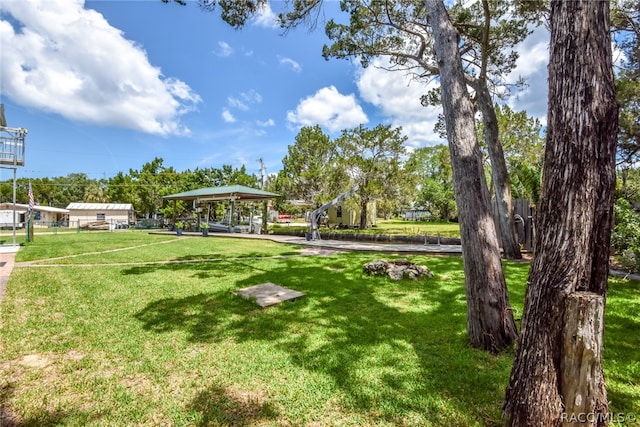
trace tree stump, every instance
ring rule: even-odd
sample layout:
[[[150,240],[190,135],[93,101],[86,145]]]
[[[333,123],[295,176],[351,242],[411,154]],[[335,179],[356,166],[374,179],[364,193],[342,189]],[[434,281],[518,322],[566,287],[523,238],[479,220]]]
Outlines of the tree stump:
[[[604,320],[604,298],[597,294],[589,292],[574,292],[567,297],[564,318],[561,370],[562,374],[561,385],[561,391],[565,407],[562,419],[564,426],[595,426],[606,417],[606,407],[604,413],[601,408],[597,408],[597,398],[600,392],[599,388],[602,383],[601,373]]]

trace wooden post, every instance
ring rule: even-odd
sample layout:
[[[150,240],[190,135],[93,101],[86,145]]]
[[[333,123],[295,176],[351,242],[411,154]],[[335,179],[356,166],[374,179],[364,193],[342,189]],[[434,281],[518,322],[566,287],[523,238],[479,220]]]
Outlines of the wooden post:
[[[268,234],[268,217],[267,219],[268,213],[268,205],[269,201],[267,200],[266,199],[263,203],[262,208],[262,217],[261,234]]]
[[[29,225],[28,229],[29,237],[28,241],[31,242],[35,241],[34,240],[34,231],[33,214],[31,209],[29,212],[28,218],[29,217],[28,221]]]
[[[565,406],[562,418],[563,426],[595,426],[606,417],[606,413],[600,413],[601,409],[596,407],[596,402],[603,379],[600,377],[602,358],[604,319],[604,296],[589,292],[574,292],[567,297],[564,318],[562,359],[561,360],[561,392]]]
[[[173,202],[172,219],[172,223],[175,224],[177,216],[176,215],[177,204],[177,200],[174,199]]]

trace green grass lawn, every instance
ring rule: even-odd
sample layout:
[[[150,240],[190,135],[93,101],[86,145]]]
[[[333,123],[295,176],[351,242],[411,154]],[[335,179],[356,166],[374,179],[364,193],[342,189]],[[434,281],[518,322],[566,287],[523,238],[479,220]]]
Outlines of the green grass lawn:
[[[364,230],[354,229],[320,228],[321,232],[357,233],[374,234],[413,235],[424,235],[448,237],[460,237],[459,224],[450,222],[425,222],[397,220],[388,220],[378,219],[375,227],[371,227]],[[292,223],[285,225],[272,225],[269,229],[276,230],[285,230],[308,231],[303,223]]]
[[[513,359],[513,350],[496,356],[469,348],[465,334],[466,314],[461,260],[457,257],[411,256],[411,261],[428,266],[436,276],[419,281],[396,281],[363,275],[361,265],[378,257],[395,258],[390,255],[355,253],[327,256],[302,256],[297,247],[259,240],[164,236],[137,232],[43,235],[19,249],[15,262],[35,262],[14,268],[0,310],[0,405],[22,425],[111,426],[138,425],[208,426],[490,426],[501,425],[501,406]],[[611,278],[607,302],[605,364],[611,411],[640,414],[640,283]],[[304,298],[265,309],[232,294],[233,290],[269,281],[307,294]],[[526,263],[505,263],[511,302],[520,317],[528,268]]]
[[[384,220],[378,219],[375,227],[371,229],[375,232],[393,234],[402,234],[411,235],[415,234],[422,235],[426,234],[431,235],[440,235],[448,237],[460,237],[459,225],[458,223],[448,222],[432,222],[414,221],[392,220]]]

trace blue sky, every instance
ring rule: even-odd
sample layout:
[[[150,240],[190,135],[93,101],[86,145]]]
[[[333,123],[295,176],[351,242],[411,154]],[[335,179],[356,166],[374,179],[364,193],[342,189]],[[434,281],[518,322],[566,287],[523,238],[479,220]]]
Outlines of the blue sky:
[[[442,142],[432,130],[440,110],[420,106],[419,98],[427,89],[401,74],[372,67],[362,70],[357,61],[323,60],[320,50],[327,41],[322,24],[313,33],[301,27],[285,35],[274,25],[273,16],[285,2],[274,2],[242,30],[233,30],[214,13],[205,13],[193,2],[184,7],[155,0],[120,1],[50,0],[0,0],[0,92],[8,126],[27,129],[25,166],[18,169],[18,178],[54,177],[81,172],[96,180],[141,167],[156,157],[164,158],[164,165],[180,171],[197,168],[245,165],[249,173],[260,174],[259,158],[263,158],[268,173],[276,173],[301,126],[318,124],[334,138],[343,130],[365,124],[368,128],[383,124],[403,127],[409,149]],[[546,70],[548,35],[538,31],[521,46],[519,65],[511,80],[521,75],[529,81],[530,87],[508,101],[512,107],[544,120],[546,112]],[[325,17],[339,17],[338,1],[325,1]],[[0,180],[10,179],[13,172],[1,169]]]

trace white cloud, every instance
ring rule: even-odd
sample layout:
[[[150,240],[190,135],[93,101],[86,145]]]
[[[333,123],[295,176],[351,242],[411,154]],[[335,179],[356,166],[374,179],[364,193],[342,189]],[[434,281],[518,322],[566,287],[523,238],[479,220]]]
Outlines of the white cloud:
[[[268,120],[264,121],[256,121],[256,124],[261,127],[271,127],[275,126],[275,122],[273,119],[269,118]]]
[[[126,39],[120,30],[111,26],[102,15],[93,10],[84,8],[84,0],[23,0],[2,2],[2,11],[11,17],[0,21],[0,43],[2,47],[0,71],[0,91],[18,104],[31,108],[52,112],[73,120],[132,129],[156,135],[184,135],[190,132],[180,121],[181,115],[194,109],[201,99],[187,84],[177,79],[164,77],[160,69],[150,64],[145,51],[133,42]]]
[[[252,20],[255,25],[260,27],[269,28],[279,28],[278,20],[277,16],[272,10],[269,3],[265,2],[259,10]]]
[[[278,56],[279,62],[279,63],[288,67],[293,71],[296,72],[301,72],[302,70],[302,66],[296,61],[290,58],[286,57]]]
[[[234,50],[228,43],[223,41],[219,41],[218,44],[218,48],[215,52],[217,56],[222,57],[228,57],[232,55],[234,51]]]
[[[368,118],[362,108],[358,104],[354,95],[343,95],[333,86],[320,89],[313,95],[302,100],[298,105],[295,111],[287,111],[287,118],[289,123],[297,127],[319,125],[324,127],[332,132],[338,132],[344,129],[349,129],[368,122]]]
[[[255,90],[252,89],[248,91],[241,93],[241,97],[246,101],[250,103],[261,103],[263,98],[262,99],[262,95]]]
[[[228,123],[231,123],[236,122],[236,119],[228,109],[224,109],[221,115],[222,115],[223,120]]]
[[[441,108],[422,106],[420,100],[421,95],[426,94],[435,84],[426,85],[413,80],[401,71],[386,71],[379,68],[387,59],[375,59],[371,65],[358,73],[357,85],[362,99],[378,108],[389,121],[392,127],[402,127],[404,134],[409,138],[407,144],[412,147],[417,147],[445,143],[433,130],[438,118]]]
[[[514,83],[521,77],[526,81],[527,87],[513,95],[508,101],[508,105],[516,111],[526,111],[529,116],[540,119],[542,123],[546,123],[546,118],[548,98],[548,83],[549,37],[549,31],[543,27],[539,27],[522,43],[517,48],[519,55],[516,68],[505,80],[509,83]]]
[[[620,48],[618,44],[612,41],[611,45],[612,51],[612,55],[614,68],[623,66],[627,63],[629,59],[624,51]]]
[[[263,99],[261,94],[252,89],[246,92],[242,92],[239,97],[227,97],[227,103],[229,107],[238,109],[244,111],[248,111],[250,108],[250,104],[256,104],[261,103]]]
[[[238,98],[234,97],[227,97],[227,102],[229,106],[243,111],[248,111],[249,109],[248,105]]]

